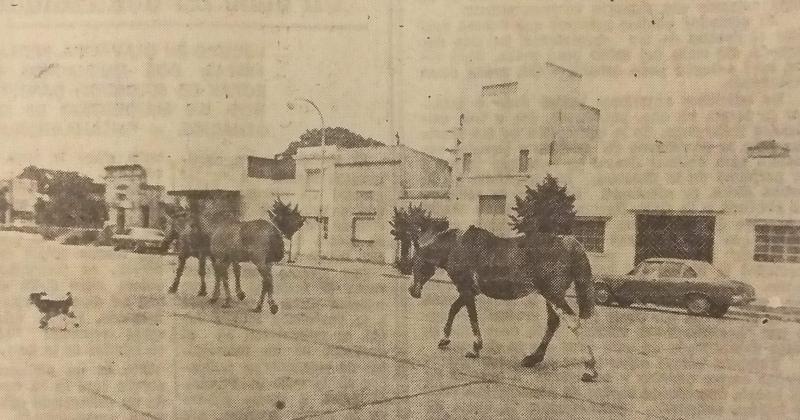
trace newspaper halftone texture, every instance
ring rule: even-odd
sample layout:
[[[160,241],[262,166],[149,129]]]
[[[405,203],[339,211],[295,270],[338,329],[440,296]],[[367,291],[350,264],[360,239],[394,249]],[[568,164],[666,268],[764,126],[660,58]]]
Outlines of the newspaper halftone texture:
[[[625,418],[797,418],[800,411],[795,395],[800,377],[800,219],[798,143],[800,6],[791,1],[608,1],[588,2],[435,0],[63,1],[16,1],[0,6],[0,87],[0,279],[0,334],[0,418],[298,419]]]

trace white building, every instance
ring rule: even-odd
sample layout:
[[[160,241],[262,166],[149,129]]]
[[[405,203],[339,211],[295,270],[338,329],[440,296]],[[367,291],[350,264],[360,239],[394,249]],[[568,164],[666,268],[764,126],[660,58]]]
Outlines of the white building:
[[[130,227],[142,227],[161,226],[165,220],[162,205],[164,190],[163,186],[147,184],[147,171],[139,164],[105,166],[105,200],[108,211],[108,223],[115,226],[117,231],[121,232]]]
[[[572,232],[586,245],[595,272],[624,273],[643,258],[654,256],[702,259],[713,262],[716,267],[755,286],[760,296],[775,305],[800,300],[800,193],[800,164],[787,148],[766,141],[748,149],[728,143],[712,144],[680,139],[668,144],[643,139],[629,151],[597,153],[600,110],[581,104],[580,74],[547,63],[534,76],[521,74],[516,80],[487,84],[475,94],[475,103],[466,113],[458,147],[454,153],[451,224],[457,226],[480,225],[502,236],[515,235],[508,223],[515,196],[523,196],[526,185],[534,188],[548,174],[555,176],[576,198],[577,221]]]

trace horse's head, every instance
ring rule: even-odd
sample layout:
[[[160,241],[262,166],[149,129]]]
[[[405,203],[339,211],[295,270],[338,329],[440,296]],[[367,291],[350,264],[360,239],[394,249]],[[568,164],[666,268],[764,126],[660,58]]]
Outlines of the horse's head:
[[[420,237],[420,246],[414,255],[412,262],[412,273],[414,282],[409,288],[410,295],[415,298],[420,298],[424,286],[433,276],[437,267],[444,267],[450,252],[458,234],[457,230],[453,229],[445,232],[433,232],[423,233]]]
[[[412,270],[413,278],[413,283],[409,288],[410,295],[414,298],[421,298],[422,293],[422,289],[434,274],[436,269],[436,266],[434,262],[424,256],[422,252],[417,252],[413,258],[413,266]]]

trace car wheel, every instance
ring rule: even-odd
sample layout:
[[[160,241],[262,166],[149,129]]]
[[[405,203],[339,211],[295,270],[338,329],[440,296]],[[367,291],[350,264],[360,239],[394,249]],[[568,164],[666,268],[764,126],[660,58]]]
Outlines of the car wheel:
[[[727,312],[730,306],[726,305],[722,305],[717,304],[713,305],[712,305],[709,311],[709,315],[713,317],[720,318],[724,316]]]
[[[607,306],[611,304],[613,300],[613,296],[611,292],[610,288],[607,284],[601,283],[595,285],[595,302],[600,305]]]
[[[690,294],[687,298],[686,302],[687,312],[692,315],[698,316],[708,314],[712,307],[711,303],[707,297],[702,295],[696,294]]]

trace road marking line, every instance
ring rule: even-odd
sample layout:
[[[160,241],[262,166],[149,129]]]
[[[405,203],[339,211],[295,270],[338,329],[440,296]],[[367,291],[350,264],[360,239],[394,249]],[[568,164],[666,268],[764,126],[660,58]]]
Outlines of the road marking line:
[[[531,387],[511,382],[486,377],[457,370],[446,370],[438,367],[404,358],[376,352],[354,348],[342,345],[290,334],[229,323],[218,320],[209,319],[193,315],[173,312],[173,316],[246,331],[259,334],[273,336],[305,343],[314,344],[347,352],[384,359],[391,360],[402,364],[455,374],[481,382],[499,385],[504,385],[516,388],[540,393],[546,395],[590,404],[601,407],[611,408],[618,411],[634,413],[638,415],[661,419],[670,419],[669,417],[658,415],[611,403],[596,401],[577,396],[565,394],[545,389]]]
[[[382,404],[389,402],[409,399],[425,395],[443,392],[455,389],[481,384],[489,384],[493,382],[486,380],[474,380],[467,382],[448,386],[431,390],[423,391],[416,393],[396,396],[367,402],[344,408],[331,410],[319,413],[310,414],[292,418],[291,420],[300,420],[334,414],[347,411],[351,411],[363,409],[363,408]]]
[[[126,403],[111,396],[94,389],[82,383],[78,383],[77,385],[80,390],[89,394],[107,401],[122,407],[133,413],[155,420],[165,420],[160,417],[154,415],[150,413],[136,408]],[[50,369],[46,369],[35,367],[32,369],[37,370],[55,379],[63,379],[63,375],[59,375]]]

